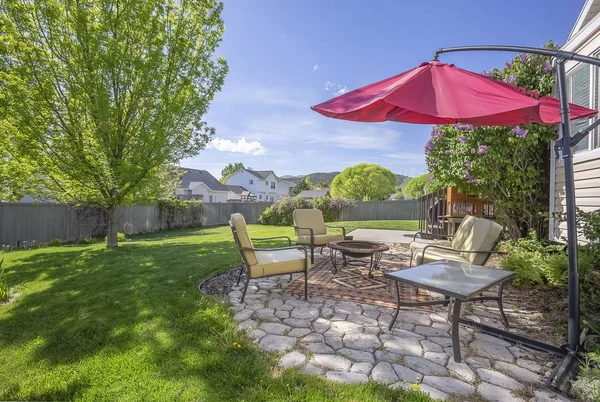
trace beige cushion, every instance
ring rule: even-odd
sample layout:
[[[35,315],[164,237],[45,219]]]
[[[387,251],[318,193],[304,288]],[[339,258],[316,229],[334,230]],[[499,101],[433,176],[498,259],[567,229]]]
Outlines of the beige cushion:
[[[466,238],[461,249],[464,250],[479,250],[492,251],[494,244],[498,241],[503,229],[501,225],[495,222],[481,218],[477,218],[469,234]],[[461,253],[463,257],[473,264],[478,265],[482,265],[489,253]]]
[[[293,211],[293,216],[294,226],[309,228],[313,229],[313,234],[316,235],[326,234],[326,229],[323,216],[321,210],[317,209],[297,209]],[[310,235],[310,230],[297,230],[297,236],[305,235]]]
[[[424,258],[422,258],[422,252],[423,248],[414,251],[416,252],[412,255],[416,265],[419,265],[437,261],[446,259],[448,260],[461,262],[468,263],[469,261],[463,257],[460,253],[442,249],[430,247],[425,252]]]
[[[474,224],[477,218],[470,215],[466,215],[463,219],[461,223],[457,229],[452,241],[452,248],[458,249],[462,249],[464,243],[466,239],[469,235]]]
[[[325,245],[333,241],[339,241],[344,240],[344,236],[341,234],[324,234],[320,235],[314,235],[314,245]],[[302,236],[297,236],[297,244],[310,245],[310,235]]]
[[[257,278],[274,275],[298,272],[304,271],[306,263],[308,268],[310,268],[310,259],[308,259],[305,263],[305,252],[295,249],[291,249],[287,250],[267,251],[256,251],[255,253],[259,263],[250,267],[250,278]]]
[[[246,221],[243,215],[239,213],[235,213],[230,216],[230,220],[237,234],[240,244],[241,248],[253,248],[253,245],[247,231]],[[258,261],[254,251],[250,250],[244,250],[243,252],[247,263],[252,266],[258,263]]]

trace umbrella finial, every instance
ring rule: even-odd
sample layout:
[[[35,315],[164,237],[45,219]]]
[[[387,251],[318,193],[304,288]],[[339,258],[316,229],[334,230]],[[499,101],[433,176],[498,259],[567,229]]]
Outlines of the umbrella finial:
[[[439,54],[436,52],[434,55],[434,56],[432,61],[439,61]]]

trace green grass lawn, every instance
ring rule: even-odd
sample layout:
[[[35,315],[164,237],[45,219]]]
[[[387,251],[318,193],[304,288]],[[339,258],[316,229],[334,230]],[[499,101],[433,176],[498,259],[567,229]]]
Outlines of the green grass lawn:
[[[0,400],[196,400],[219,401],[223,400],[260,401],[280,400],[301,401],[345,400],[352,401],[429,400],[425,394],[392,390],[378,384],[348,385],[333,383],[319,377],[302,375],[292,369],[280,373],[275,367],[275,357],[264,354],[239,331],[226,304],[215,298],[202,296],[197,290],[198,283],[204,278],[240,263],[228,226],[200,229],[189,229],[138,236],[116,249],[106,249],[103,244],[57,247],[3,254],[8,283],[22,294],[11,304],[0,307]],[[292,235],[291,228],[250,225],[249,231],[253,237]],[[235,348],[232,342],[241,342],[242,348]]]
[[[395,230],[418,231],[418,220],[374,220],[370,221],[345,221],[343,222],[327,223],[336,226],[344,226],[348,232],[357,229],[384,229]]]

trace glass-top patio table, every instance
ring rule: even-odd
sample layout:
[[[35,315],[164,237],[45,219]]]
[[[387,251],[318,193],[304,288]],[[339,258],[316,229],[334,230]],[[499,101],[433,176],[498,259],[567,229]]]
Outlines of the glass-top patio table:
[[[508,329],[508,323],[503,310],[502,299],[503,283],[515,275],[513,271],[505,271],[493,268],[446,260],[442,260],[433,263],[425,264],[393,272],[387,272],[383,275],[395,283],[397,302],[397,308],[389,328],[391,330],[398,316],[401,307],[408,307],[438,305],[450,305],[448,311],[448,319],[452,325],[452,343],[455,362],[461,363],[459,335],[459,327],[461,306],[463,302],[494,300],[498,302],[499,309],[504,326]],[[444,295],[446,299],[415,302],[408,302],[400,301],[398,282],[401,282]],[[497,296],[481,296],[482,292],[496,285],[499,286]]]

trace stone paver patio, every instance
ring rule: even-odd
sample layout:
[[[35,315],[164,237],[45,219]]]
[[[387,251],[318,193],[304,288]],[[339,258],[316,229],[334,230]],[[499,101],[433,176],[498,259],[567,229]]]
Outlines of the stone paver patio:
[[[374,381],[396,387],[412,389],[415,382],[420,383],[420,389],[436,398],[447,399],[453,396],[461,400],[470,399],[496,401],[568,401],[568,399],[544,387],[543,382],[549,375],[556,361],[552,356],[515,345],[461,325],[461,344],[463,363],[455,363],[452,356],[450,328],[444,307],[435,307],[433,311],[415,310],[402,310],[392,331],[388,330],[394,310],[386,307],[313,297],[307,300],[281,291],[289,281],[289,276],[251,280],[244,303],[240,303],[242,287],[235,287],[228,295],[240,329],[247,330],[248,335],[265,352],[280,354],[279,366],[283,368],[295,367],[304,373],[324,376],[334,381],[349,383]]]

